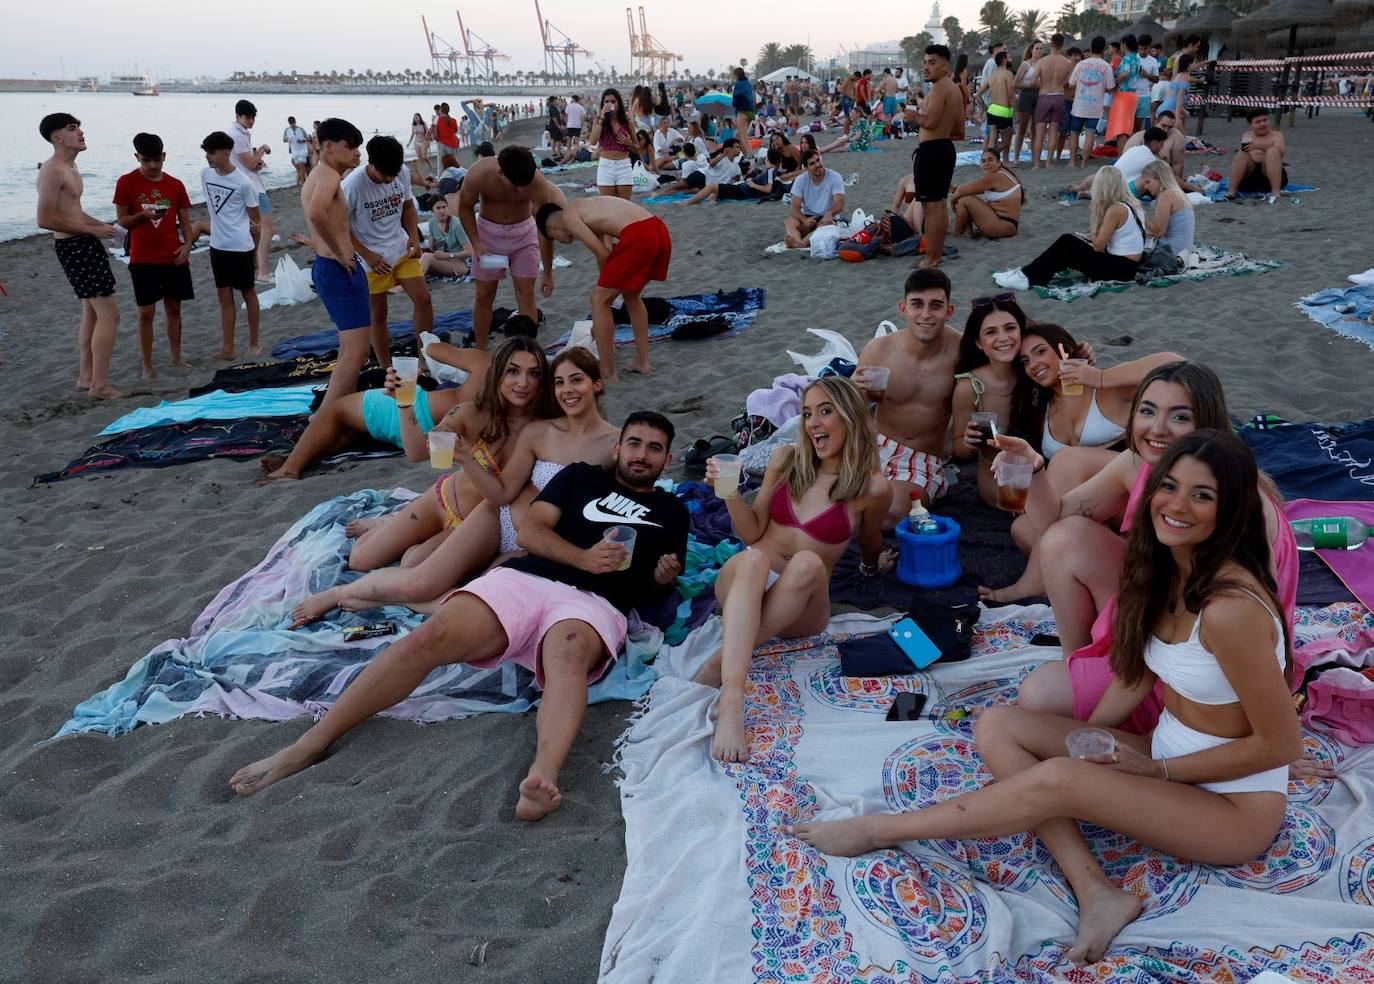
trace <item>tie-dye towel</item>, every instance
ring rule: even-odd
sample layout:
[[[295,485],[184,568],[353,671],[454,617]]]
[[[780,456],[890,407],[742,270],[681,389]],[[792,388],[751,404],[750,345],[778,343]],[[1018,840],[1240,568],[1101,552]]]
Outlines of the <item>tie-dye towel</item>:
[[[1271,271],[1284,265],[1276,260],[1256,260],[1244,253],[1205,245],[1198,245],[1185,255],[1186,267],[1178,273],[1153,278],[1141,286],[1157,288],[1168,287],[1184,281],[1203,281],[1217,277],[1239,276]],[[1058,277],[1047,286],[1038,286],[1034,288],[1039,297],[1054,299],[1069,303],[1081,298],[1092,297],[1103,292],[1123,292],[1138,285],[1134,282],[1084,280],[1076,274],[1071,277]]]
[[[665,298],[672,311],[662,323],[650,323],[648,333],[651,341],[668,339],[678,327],[723,319],[729,323],[729,329],[712,337],[719,338],[732,337],[753,325],[759,311],[766,307],[768,293],[764,287],[742,287],[734,290]],[[630,345],[633,341],[633,333],[630,325],[616,325],[614,339],[616,346]],[[545,348],[551,355],[559,351],[569,342],[572,332],[567,332]]]
[[[972,741],[971,718],[952,715],[1008,701],[1025,673],[1058,652],[1028,645],[1034,633],[1055,631],[1049,609],[1042,606],[985,613],[971,660],[907,677],[859,680],[842,677],[830,636],[767,645],[756,654],[746,690],[746,716],[755,756],[751,764],[723,766],[709,759],[715,691],[686,681],[692,666],[678,656],[710,648],[689,643],[660,657],[661,676],[620,748],[628,867],[602,950],[602,982],[683,981],[860,982],[968,984],[987,981],[1169,982],[1244,981],[1270,969],[1303,981],[1342,982],[1374,979],[1374,824],[1367,807],[1374,790],[1374,756],[1308,732],[1303,739],[1310,753],[1340,769],[1337,779],[1292,783],[1287,818],[1269,854],[1249,864],[1224,869],[1176,860],[1109,831],[1087,827],[1088,839],[1113,880],[1143,897],[1145,913],[1122,932],[1104,960],[1082,972],[1061,965],[1076,928],[1075,901],[1061,873],[1032,834],[978,841],[920,842],[851,859],[822,856],[780,830],[800,818],[838,819],[859,813],[916,809],[989,782]],[[1348,633],[1374,622],[1363,607],[1301,609],[1300,637]],[[917,690],[929,697],[921,722],[887,722],[884,713],[896,693]],[[853,618],[832,622],[831,631],[861,631]],[[714,621],[697,633],[719,632]]]
[[[1309,318],[1341,335],[1361,342],[1374,349],[1374,288],[1367,286],[1351,286],[1327,288],[1302,298],[1297,305]]]
[[[56,736],[80,732],[127,733],[141,724],[163,723],[188,714],[212,713],[238,718],[284,720],[304,715],[322,716],[346,686],[380,650],[419,625],[423,617],[402,606],[355,613],[331,611],[329,619],[295,630],[288,629],[291,607],[309,594],[361,576],[347,571],[349,543],[342,530],[351,519],[381,515],[413,497],[411,492],[365,490],[321,503],[277,540],[263,561],[220,592],[195,621],[187,638],[166,641],[134,664],[124,679],[78,705]],[[455,664],[434,670],[411,696],[382,714],[427,723],[488,711],[523,712],[539,698],[531,673],[511,663],[487,670]],[[650,663],[663,640],[658,629],[641,627],[631,634],[626,653],[606,676],[589,690],[589,700],[638,699],[655,679]],[[342,629],[382,619],[396,621],[399,635],[344,643]]]

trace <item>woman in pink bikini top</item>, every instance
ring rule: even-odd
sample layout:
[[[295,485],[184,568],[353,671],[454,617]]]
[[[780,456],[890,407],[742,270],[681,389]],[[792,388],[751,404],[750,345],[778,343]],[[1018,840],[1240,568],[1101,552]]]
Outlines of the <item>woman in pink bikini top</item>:
[[[743,688],[753,650],[769,637],[800,638],[824,631],[830,617],[829,581],[835,565],[858,537],[861,573],[871,576],[878,572],[882,525],[891,495],[889,483],[879,474],[875,432],[866,401],[857,386],[844,377],[826,377],[813,382],[803,394],[802,428],[797,446],[779,447],[770,460],[757,496],[750,504],[733,487],[724,498],[734,530],[748,547],[725,563],[716,582],[716,595],[722,607],[724,644],[697,677],[699,682],[721,685],[719,717],[711,754],[724,762],[746,762],[750,753],[743,717]],[[722,469],[714,458],[707,465],[707,481],[715,483]]]

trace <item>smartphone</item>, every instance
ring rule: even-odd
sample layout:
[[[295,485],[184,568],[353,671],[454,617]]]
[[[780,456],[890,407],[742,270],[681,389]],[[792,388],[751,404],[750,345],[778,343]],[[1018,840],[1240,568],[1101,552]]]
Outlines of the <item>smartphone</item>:
[[[920,670],[924,669],[939,659],[942,654],[939,648],[932,642],[912,619],[908,617],[894,624],[888,631],[890,636],[911,660],[916,669]]]
[[[342,633],[345,642],[349,642],[397,634],[397,624],[391,620],[384,621],[345,628]]]
[[[926,702],[926,695],[922,693],[903,692],[898,694],[890,707],[886,717],[886,721],[909,721],[918,720]]]

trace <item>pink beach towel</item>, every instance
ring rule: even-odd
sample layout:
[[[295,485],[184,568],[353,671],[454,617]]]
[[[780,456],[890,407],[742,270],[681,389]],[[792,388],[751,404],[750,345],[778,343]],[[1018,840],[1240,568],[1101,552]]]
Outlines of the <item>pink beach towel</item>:
[[[1321,558],[1359,601],[1368,609],[1374,610],[1374,545],[1367,544],[1355,550],[1317,550],[1317,556]],[[1358,501],[1329,501],[1306,499],[1295,499],[1285,504],[1285,514],[1290,521],[1302,519],[1322,517],[1350,516],[1368,525],[1374,525],[1374,502]]]
[[[1294,681],[1300,684],[1314,668],[1324,667],[1306,686],[1308,701],[1301,715],[1304,724],[1316,731],[1326,732],[1345,744],[1354,745],[1374,743],[1374,632],[1365,629],[1352,643],[1340,638],[1315,640],[1294,652]]]

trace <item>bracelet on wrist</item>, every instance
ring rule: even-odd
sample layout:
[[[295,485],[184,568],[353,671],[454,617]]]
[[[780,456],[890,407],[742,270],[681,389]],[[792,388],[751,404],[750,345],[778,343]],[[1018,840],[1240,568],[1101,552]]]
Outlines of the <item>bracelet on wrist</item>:
[[[867,577],[872,577],[877,575],[879,571],[879,564],[876,562],[869,564],[861,561],[859,565],[859,571],[862,576]]]
[[[1164,781],[1171,781],[1169,773],[1168,762],[1168,757],[1160,760],[1164,775]]]

